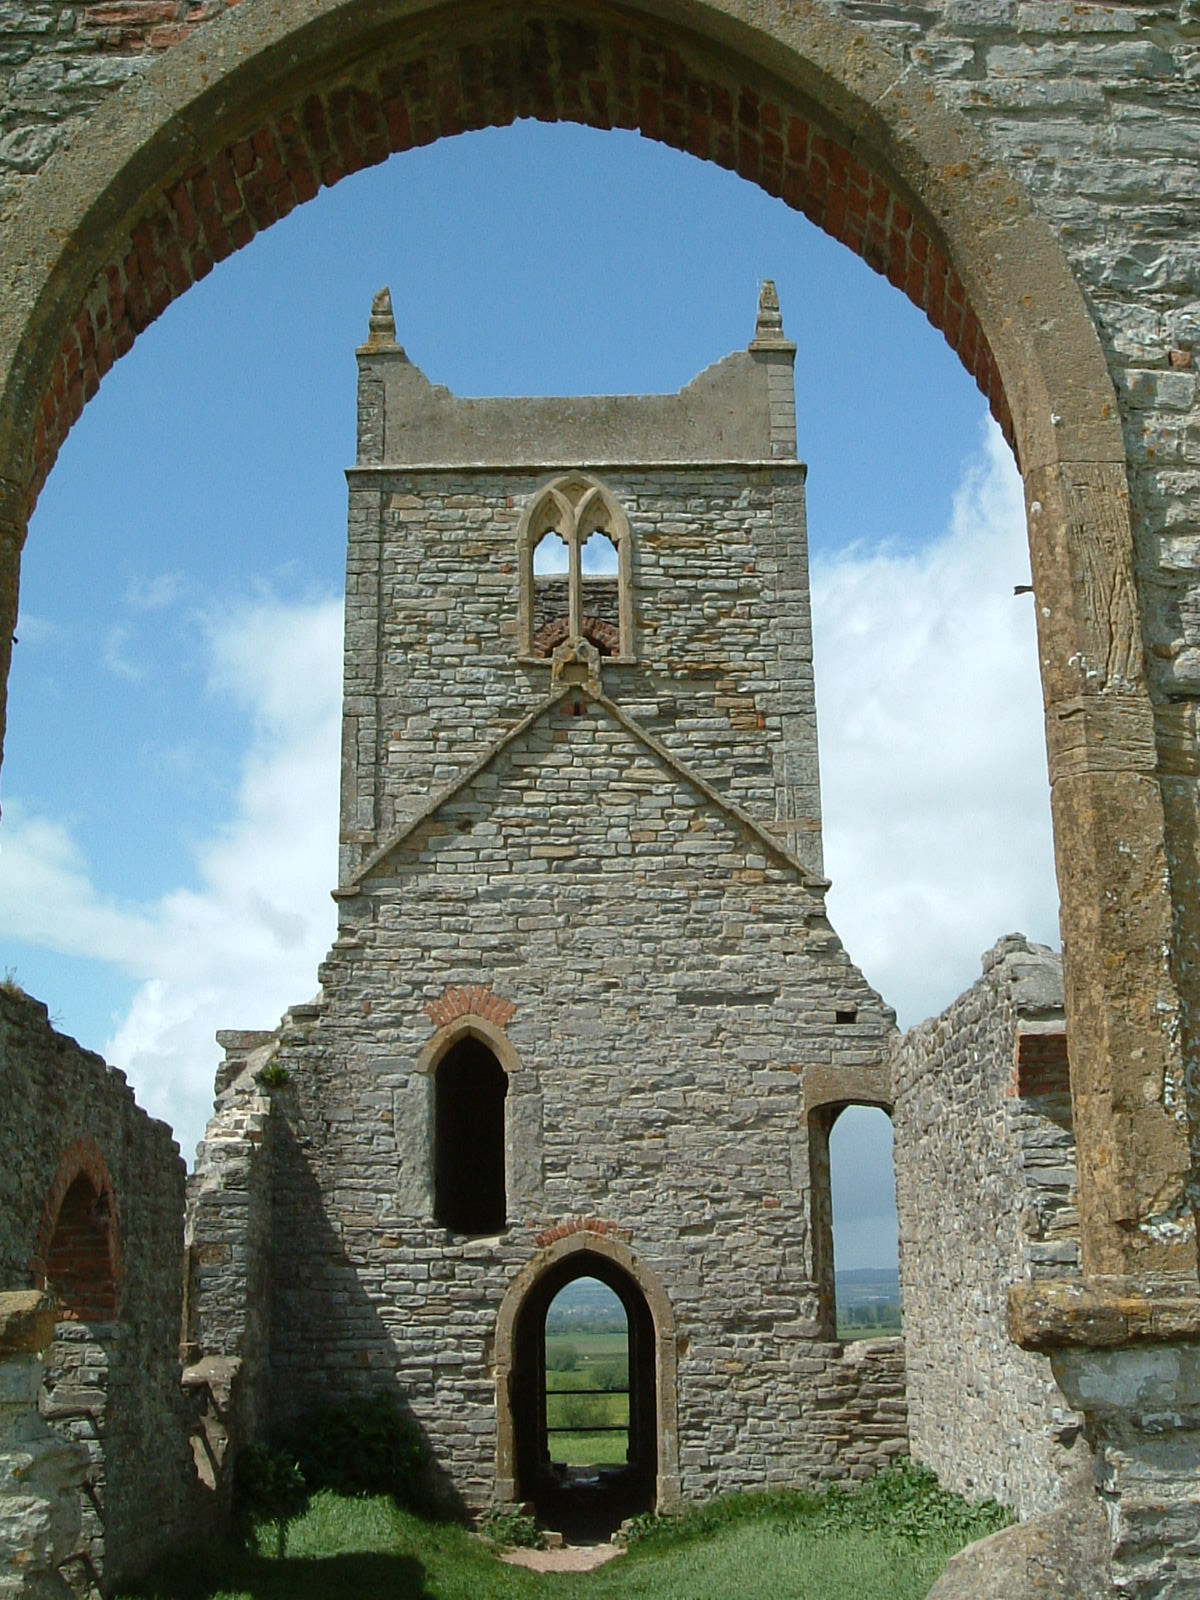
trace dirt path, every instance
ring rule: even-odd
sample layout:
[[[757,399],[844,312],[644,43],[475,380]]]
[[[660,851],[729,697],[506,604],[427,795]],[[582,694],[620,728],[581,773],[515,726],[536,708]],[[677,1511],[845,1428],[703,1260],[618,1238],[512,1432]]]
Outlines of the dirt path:
[[[623,1548],[610,1544],[568,1546],[549,1550],[515,1549],[504,1552],[500,1558],[504,1562],[540,1572],[580,1572],[587,1571],[623,1554]]]

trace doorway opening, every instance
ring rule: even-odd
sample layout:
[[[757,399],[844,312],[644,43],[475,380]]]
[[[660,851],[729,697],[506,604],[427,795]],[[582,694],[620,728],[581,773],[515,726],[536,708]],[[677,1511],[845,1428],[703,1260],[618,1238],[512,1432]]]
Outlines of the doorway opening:
[[[575,1475],[601,1475],[612,1467],[624,1468],[628,1460],[630,1391],[628,1316],[618,1296],[598,1279],[581,1276],[562,1288],[548,1308],[545,1324],[545,1422],[550,1463]]]
[[[574,1542],[608,1538],[625,1518],[655,1509],[658,1442],[655,1330],[652,1312],[638,1284],[619,1265],[598,1254],[582,1250],[547,1270],[527,1295],[513,1330],[512,1407],[518,1499],[532,1501],[538,1519]]]

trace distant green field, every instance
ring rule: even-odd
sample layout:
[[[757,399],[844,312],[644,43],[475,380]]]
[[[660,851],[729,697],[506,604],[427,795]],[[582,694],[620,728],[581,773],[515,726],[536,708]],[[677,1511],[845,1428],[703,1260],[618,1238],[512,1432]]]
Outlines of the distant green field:
[[[555,1365],[555,1356],[568,1349],[573,1349],[579,1362],[584,1365],[601,1359],[625,1358],[627,1353],[627,1335],[623,1332],[602,1332],[580,1331],[546,1336],[547,1367]]]
[[[893,1303],[863,1308],[852,1304],[843,1312],[839,1311],[837,1327],[837,1337],[842,1340],[898,1337],[902,1330],[899,1307]]]
[[[551,1459],[572,1466],[623,1464],[628,1454],[629,1394],[611,1391],[628,1389],[627,1336],[623,1333],[579,1332],[546,1336],[546,1397],[548,1440]],[[556,1432],[559,1428],[588,1428],[608,1430],[618,1428],[622,1431]]]

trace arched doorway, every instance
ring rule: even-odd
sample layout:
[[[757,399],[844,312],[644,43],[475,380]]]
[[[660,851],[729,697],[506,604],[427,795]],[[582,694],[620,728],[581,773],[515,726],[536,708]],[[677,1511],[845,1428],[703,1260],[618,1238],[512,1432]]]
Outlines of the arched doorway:
[[[666,1508],[679,1498],[674,1323],[665,1294],[630,1250],[609,1234],[582,1227],[546,1248],[511,1285],[498,1318],[496,1341],[497,1425],[497,1500],[532,1502],[540,1519],[553,1527],[605,1537],[629,1515]],[[547,1317],[563,1289],[587,1279],[609,1290],[624,1314],[627,1384],[627,1408],[614,1428],[625,1433],[624,1461],[571,1462],[563,1445],[569,1427],[547,1383]]]
[[[735,170],[806,214],[908,293],[944,332],[1014,438],[1025,476],[1038,599],[1078,1122],[1084,1261],[1088,1272],[1195,1271],[1194,1240],[1180,1217],[1188,1163],[1182,1066],[1173,1026],[1184,959],[1172,970],[1171,884],[1163,871],[1128,880],[1125,861],[1162,861],[1166,839],[1154,723],[1145,679],[1119,408],[1094,325],[1059,244],[985,140],[930,89],[916,92],[898,57],[822,7],[766,20],[744,0],[690,7],[688,28],[644,4],[611,16],[604,8],[478,7],[446,0],[403,15],[335,5],[301,13],[248,3],[210,21],[104,104],[86,124],[87,161],[69,138],[22,190],[7,235],[17,242],[0,334],[0,668],[7,674],[21,548],[29,512],[67,430],[114,361],[171,301],[259,231],[345,174],[432,139],[525,116],[627,126]]]
[[[532,1501],[540,1518],[552,1527],[610,1534],[625,1517],[654,1509],[657,1456],[657,1407],[654,1321],[645,1297],[635,1280],[613,1261],[583,1250],[547,1269],[526,1298],[515,1324],[511,1388],[513,1427],[520,1498]],[[625,1460],[614,1464],[572,1463],[567,1446],[574,1433],[573,1412],[552,1397],[557,1391],[547,1383],[547,1316],[562,1290],[580,1279],[594,1280],[612,1290],[625,1315],[628,1383]]]

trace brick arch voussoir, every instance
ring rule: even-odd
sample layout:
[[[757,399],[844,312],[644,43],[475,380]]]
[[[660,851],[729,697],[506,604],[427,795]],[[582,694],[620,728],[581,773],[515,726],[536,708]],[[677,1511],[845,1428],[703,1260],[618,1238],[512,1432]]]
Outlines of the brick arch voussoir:
[[[64,1149],[44,1202],[29,1269],[35,1287],[45,1288],[51,1248],[65,1198],[72,1187],[81,1177],[86,1179],[96,1194],[107,1196],[109,1222],[107,1233],[109,1267],[115,1294],[119,1294],[123,1271],[119,1213],[114,1190],[103,1153],[95,1138],[84,1136],[73,1141]]]
[[[807,216],[907,295],[943,334],[985,396],[1011,442],[1014,422],[996,357],[938,231],[913,200],[804,106],[742,61],[723,59],[649,28],[619,27],[548,15],[492,13],[491,28],[459,40],[446,33],[340,81],[304,89],[168,177],[110,249],[66,327],[34,407],[27,478],[30,510],[70,428],[108,370],[170,303],[260,232],[347,175],[437,139],[526,117],[629,129],[736,172]]]

